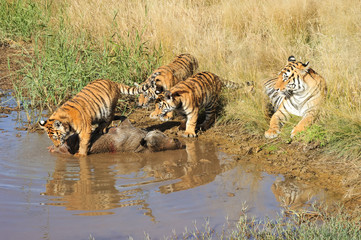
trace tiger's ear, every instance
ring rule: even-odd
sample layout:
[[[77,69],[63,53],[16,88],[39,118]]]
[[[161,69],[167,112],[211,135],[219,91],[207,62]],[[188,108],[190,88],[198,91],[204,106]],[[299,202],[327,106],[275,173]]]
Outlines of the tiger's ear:
[[[45,128],[47,128],[45,126],[47,122],[47,121],[40,120],[39,122],[38,122],[40,127],[44,129]]]
[[[289,55],[288,62],[295,62],[296,60],[296,59],[292,54],[290,57]]]
[[[307,73],[310,68],[309,63],[310,62],[305,62],[307,63],[302,63],[302,64],[304,68],[301,70],[305,73]]]
[[[163,86],[156,86],[156,88],[155,93],[158,94],[162,93],[164,90]]]

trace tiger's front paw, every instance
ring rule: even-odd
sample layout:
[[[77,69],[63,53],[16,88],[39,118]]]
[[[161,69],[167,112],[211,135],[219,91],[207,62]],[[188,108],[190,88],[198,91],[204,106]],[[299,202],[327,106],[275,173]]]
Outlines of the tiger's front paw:
[[[265,132],[265,137],[269,139],[275,138],[279,135],[280,131],[275,129],[270,129]]]
[[[193,131],[194,132],[189,131],[185,131],[184,134],[181,135],[184,137],[197,137],[196,133]]]

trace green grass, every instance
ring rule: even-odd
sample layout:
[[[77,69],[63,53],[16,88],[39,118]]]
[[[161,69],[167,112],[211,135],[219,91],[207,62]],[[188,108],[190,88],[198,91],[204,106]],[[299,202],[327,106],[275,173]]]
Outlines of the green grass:
[[[360,239],[361,234],[360,219],[349,219],[349,215],[344,214],[327,217],[327,219],[321,220],[306,220],[301,218],[305,216],[296,215],[288,217],[280,217],[274,220],[266,218],[262,220],[258,220],[254,218],[250,218],[245,215],[241,217],[235,227],[230,229],[224,228],[221,232],[214,231],[208,218],[200,228],[195,222],[194,229],[186,229],[183,233],[179,234],[175,233],[171,236],[166,237],[163,239],[237,239],[262,239],[267,240],[286,239],[284,240],[293,239],[307,240],[320,239],[334,239],[343,240]],[[151,236],[146,236],[146,239],[151,239]]]
[[[12,1],[2,0],[0,3],[0,41],[9,38],[15,40],[20,39],[25,41],[30,40],[34,33],[42,31],[46,27],[48,22],[48,18],[47,11],[44,11],[43,6],[36,2],[28,0],[18,0]]]
[[[56,34],[51,34],[37,38],[35,42],[36,50],[30,61],[22,71],[22,81],[14,84],[18,96],[25,96],[29,98],[30,102],[33,107],[43,107],[45,104],[48,109],[53,109],[63,103],[82,89],[87,84],[94,79],[103,78],[110,79],[114,81],[129,84],[136,82],[142,82],[157,64],[159,60],[158,51],[155,49],[149,50],[144,42],[142,42],[140,35],[136,35],[136,39],[124,39],[124,42],[113,42],[109,41],[109,49],[101,50],[92,47],[88,40],[84,37],[73,39],[71,33],[67,29],[62,29]],[[40,45],[40,41],[44,42]]]

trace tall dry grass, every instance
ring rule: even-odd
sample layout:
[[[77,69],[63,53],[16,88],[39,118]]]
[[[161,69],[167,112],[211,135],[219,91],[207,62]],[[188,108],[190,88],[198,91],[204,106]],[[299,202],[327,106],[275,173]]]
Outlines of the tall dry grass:
[[[234,81],[242,81],[250,79],[258,81],[271,76],[279,71],[285,63],[287,58],[291,54],[304,61],[310,61],[313,68],[326,78],[329,88],[330,98],[340,104],[352,105],[350,110],[360,113],[360,94],[361,84],[359,80],[361,68],[359,68],[361,48],[361,3],[357,0],[336,1],[332,0],[321,1],[307,0],[291,1],[287,0],[269,1],[241,1],[237,0],[221,1],[212,0],[204,1],[186,1],[170,0],[166,1],[148,0],[121,1],[115,0],[68,0],[64,11],[69,23],[80,31],[84,30],[101,45],[105,37],[117,33],[119,37],[124,37],[135,30],[144,30],[143,37],[148,40],[154,45],[162,44],[165,62],[182,52],[189,52],[197,56],[200,62],[200,70],[209,70]]]

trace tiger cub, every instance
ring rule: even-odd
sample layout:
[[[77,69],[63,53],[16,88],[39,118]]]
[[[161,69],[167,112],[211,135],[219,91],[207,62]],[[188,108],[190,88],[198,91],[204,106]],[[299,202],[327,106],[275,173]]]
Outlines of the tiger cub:
[[[160,119],[164,121],[164,116],[169,112],[178,111],[186,115],[186,129],[183,135],[185,137],[196,137],[195,129],[198,118],[199,112],[204,107],[206,116],[204,121],[200,126],[201,129],[208,129],[213,123],[215,119],[216,108],[221,90],[223,86],[233,88],[244,87],[242,85],[228,81],[223,81],[215,74],[208,72],[202,72],[194,75],[184,81],[180,82],[170,89],[161,94],[159,94],[156,103],[161,111]]]
[[[149,78],[140,86],[144,94],[140,96],[139,99],[138,105],[143,106],[147,106],[148,102],[157,98],[158,94],[162,93],[163,91],[168,90],[179,82],[186,79],[194,74],[198,67],[198,61],[195,57],[190,54],[179,54],[173,61],[167,65],[162,66],[153,71]],[[156,109],[151,113],[150,117],[155,119],[160,112],[156,105]]]
[[[293,137],[300,132],[313,123],[318,113],[320,105],[325,99],[327,92],[326,81],[310,67],[308,62],[304,63],[297,61],[294,56],[289,56],[287,65],[282,70],[277,77],[264,82],[265,93],[269,98],[270,102],[269,104],[271,112],[270,127],[265,133],[265,138],[274,138],[278,136],[285,121],[289,118],[290,114],[303,117],[299,123],[294,127],[291,133],[291,137]]]
[[[44,129],[56,147],[62,145],[68,137],[74,133],[79,134],[80,141],[79,146],[79,150],[76,156],[85,156],[88,152],[91,135],[93,131],[93,127],[97,125],[96,131],[102,132],[113,120],[116,105],[121,92],[120,89],[125,86],[108,80],[97,79],[93,81],[86,86],[70,100],[66,102],[51,115],[48,120],[39,122],[40,127]]]

